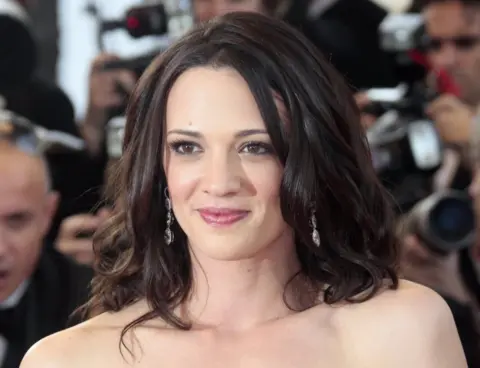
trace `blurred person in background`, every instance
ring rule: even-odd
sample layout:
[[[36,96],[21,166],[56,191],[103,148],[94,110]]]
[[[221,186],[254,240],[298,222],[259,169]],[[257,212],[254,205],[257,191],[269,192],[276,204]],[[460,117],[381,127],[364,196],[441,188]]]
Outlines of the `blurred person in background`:
[[[471,163],[465,153],[469,151],[469,146],[472,130],[480,99],[480,0],[421,0],[415,4],[416,10],[423,12],[426,36],[424,46],[433,71],[427,78],[427,84],[435,90],[437,81],[434,76],[436,72],[445,71],[452,77],[460,92],[458,96],[451,94],[441,94],[426,106],[426,113],[433,121],[441,138],[446,146],[446,154],[454,152],[462,157],[460,166],[452,182],[452,187],[465,191],[471,181],[470,192],[475,203],[480,203],[476,182],[471,180]],[[467,358],[469,366],[480,366],[480,323],[480,285],[475,247],[443,255],[433,251],[414,234],[399,231],[401,246],[401,266],[403,277],[434,289],[442,295],[452,310]],[[358,93],[355,97],[358,106],[362,109],[370,103],[366,93]],[[375,124],[376,117],[364,113],[362,123],[367,129]],[[476,205],[477,223],[480,216],[480,206]],[[403,220],[401,217],[399,229]]]
[[[36,73],[37,61],[37,46],[28,16],[22,4],[14,0],[0,0],[0,73],[0,109],[7,109],[28,119],[35,124],[50,130],[54,130],[67,133],[73,136],[83,138],[75,122],[73,105],[65,93],[54,83],[38,77]],[[89,211],[100,199],[99,190],[103,177],[103,163],[93,159],[91,154],[73,152],[52,155],[46,154],[50,167],[52,178],[52,187],[61,193],[61,200],[48,236],[50,240],[54,240],[62,219],[78,212]]]
[[[421,10],[425,18],[426,44],[427,55],[434,70],[444,70],[452,77],[454,82],[458,85],[460,93],[458,97],[451,95],[441,95],[428,106],[427,112],[435,122],[438,129],[444,141],[464,145],[469,141],[473,116],[476,115],[480,101],[480,0],[424,0],[421,4]]]
[[[472,117],[476,115],[480,100],[480,0],[415,0],[410,11],[423,13],[425,28],[425,37],[422,45],[433,71],[427,79],[429,86],[435,89],[437,81],[435,73],[444,70],[453,80],[459,90],[459,95],[447,94],[442,94],[428,105],[426,109],[427,114],[435,121],[437,128],[443,140],[448,143],[463,146],[468,144]],[[363,108],[368,102],[365,94],[360,94],[358,98]],[[372,116],[365,115],[365,125],[369,127],[372,123]]]
[[[459,89],[459,95],[445,94],[440,96],[427,107],[427,112],[435,122],[439,132],[445,142],[462,146],[468,143],[471,130],[472,117],[476,115],[480,101],[480,0],[414,0],[410,11],[422,13],[424,17],[426,37],[422,46],[425,48],[426,54],[434,72],[443,70],[449,74]],[[431,87],[435,87],[436,79],[431,75],[428,82]]]
[[[475,133],[473,129],[480,102],[480,0],[420,0],[415,5],[424,16],[426,37],[424,45],[428,59],[432,66],[433,72],[445,71],[458,87],[459,95],[441,94],[427,106],[426,112],[434,122],[440,136],[445,144],[459,151],[465,158],[461,170],[468,172],[469,182],[471,177],[470,172],[472,167],[476,168],[479,164],[471,161],[469,156],[471,139]],[[407,278],[426,285],[440,292],[449,304],[455,317],[462,341],[470,366],[480,366],[480,340],[479,336],[480,306],[480,275],[477,270],[480,259],[476,253],[478,246],[443,256],[430,251],[414,234],[407,234],[402,238],[403,252],[403,272]],[[477,233],[480,229],[480,195],[478,174],[475,168],[469,191],[473,199],[477,223]],[[435,87],[436,80],[430,75],[426,82]]]
[[[459,96],[448,94],[441,95],[428,105],[427,112],[433,120],[442,139],[447,145],[451,144],[461,149],[461,153],[467,152],[474,131],[472,130],[480,101],[480,0],[424,0],[417,4],[425,19],[426,40],[425,45],[428,57],[434,70],[445,70],[459,87]],[[435,288],[462,304],[466,303],[474,307],[476,312],[480,312],[480,297],[479,276],[475,274],[467,281],[461,272],[470,255],[453,254],[446,259],[429,252],[414,235],[408,234],[405,239],[407,264],[414,265],[419,263],[427,265],[433,264],[437,265],[431,268],[439,278],[435,282]],[[431,284],[434,277],[426,272],[427,268],[416,268],[409,267],[408,270],[417,281]],[[477,181],[474,177],[471,187],[472,198],[477,201]],[[479,164],[470,162],[475,167]],[[474,268],[468,265],[468,269]]]
[[[78,265],[47,245],[45,239],[56,210],[59,199],[58,193],[52,190],[46,161],[40,156],[28,153],[7,141],[0,138],[0,368],[18,368],[22,357],[30,346],[43,337],[61,330],[69,325],[68,321],[72,312],[85,301],[88,294],[88,286],[93,274],[89,268]]]

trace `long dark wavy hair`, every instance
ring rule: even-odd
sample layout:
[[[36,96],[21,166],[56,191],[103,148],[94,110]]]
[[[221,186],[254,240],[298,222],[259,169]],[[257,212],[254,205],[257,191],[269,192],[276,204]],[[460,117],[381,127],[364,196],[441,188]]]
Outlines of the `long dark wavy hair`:
[[[125,327],[122,337],[129,328],[157,316],[175,328],[190,329],[188,321],[181,320],[173,311],[190,296],[193,283],[191,261],[186,235],[177,223],[173,226],[175,241],[167,246],[164,240],[166,221],[165,197],[166,179],[163,164],[166,104],[172,86],[181,74],[193,67],[233,68],[246,80],[257,103],[276,152],[284,168],[280,191],[282,215],[295,234],[296,248],[303,277],[324,288],[324,302],[330,304],[342,301],[356,302],[358,294],[363,293],[362,301],[372,297],[387,281],[393,289],[399,284],[396,272],[397,250],[394,229],[394,216],[389,197],[381,185],[372,166],[369,150],[350,89],[339,74],[304,36],[279,20],[252,13],[232,13],[196,27],[157,58],[140,79],[129,106],[124,141],[124,152],[114,179],[116,190],[116,215],[94,239],[97,274],[93,281],[92,298],[86,306],[91,316],[107,311],[118,311],[141,299],[148,301],[151,311]],[[313,244],[309,220],[312,209],[316,211],[321,242],[320,248]],[[279,112],[275,103],[274,94],[283,101],[285,111]]]

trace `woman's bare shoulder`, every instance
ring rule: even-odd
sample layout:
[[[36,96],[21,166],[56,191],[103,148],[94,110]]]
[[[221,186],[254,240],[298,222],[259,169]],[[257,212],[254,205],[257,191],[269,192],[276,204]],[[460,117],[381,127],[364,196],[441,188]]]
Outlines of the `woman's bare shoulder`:
[[[434,291],[426,287],[407,281],[401,281],[397,290],[385,290],[366,302],[340,307],[336,313],[335,322],[348,347],[346,350],[353,361],[363,361],[368,366],[373,368],[388,366],[392,368],[398,367],[415,366],[426,368],[467,367],[463,351],[450,309],[442,297]]]
[[[107,315],[101,315],[90,320],[70,328],[61,331],[46,337],[39,341],[30,348],[24,357],[20,368],[57,368],[87,366],[88,360],[93,356],[95,351],[109,351],[114,339],[121,333],[121,329],[107,323],[106,322],[112,318]]]
[[[377,294],[366,302],[347,304],[341,310],[347,314],[366,313],[377,311],[385,308],[389,310],[389,314],[394,313],[409,314],[413,311],[416,316],[419,311],[425,308],[429,310],[433,307],[443,309],[447,306],[443,299],[438,293],[427,287],[410,281],[400,280],[397,289],[391,289],[386,287],[378,292]]]
[[[119,344],[122,331],[126,325],[142,315],[136,311],[132,311],[130,307],[126,310],[114,313],[104,313],[77,325],[46,337],[32,346],[23,358],[20,368],[62,368],[69,367],[74,368],[87,366],[91,368],[104,368],[121,357],[119,349]]]

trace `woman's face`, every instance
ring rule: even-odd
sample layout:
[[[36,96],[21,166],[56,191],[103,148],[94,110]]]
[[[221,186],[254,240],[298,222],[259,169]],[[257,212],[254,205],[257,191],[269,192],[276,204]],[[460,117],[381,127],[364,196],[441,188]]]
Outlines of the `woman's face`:
[[[230,260],[250,258],[282,240],[293,243],[290,229],[283,219],[280,209],[279,191],[283,168],[274,152],[259,110],[246,82],[236,71],[227,68],[217,69],[206,67],[196,67],[185,72],[174,84],[167,101],[165,158],[164,165],[175,218],[186,234],[193,250],[213,259]]]
[[[264,8],[262,4],[262,0],[194,0],[193,3],[195,15],[198,21],[206,21],[213,18],[230,12],[239,11],[264,12]]]

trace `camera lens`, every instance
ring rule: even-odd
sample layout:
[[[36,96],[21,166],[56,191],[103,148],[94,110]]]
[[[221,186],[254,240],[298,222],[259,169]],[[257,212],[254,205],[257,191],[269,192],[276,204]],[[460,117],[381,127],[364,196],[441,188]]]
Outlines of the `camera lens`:
[[[453,243],[461,241],[468,237],[474,230],[475,225],[474,214],[471,202],[468,198],[463,199],[462,198],[442,198],[432,210],[429,217],[430,230],[435,233],[437,238]]]

